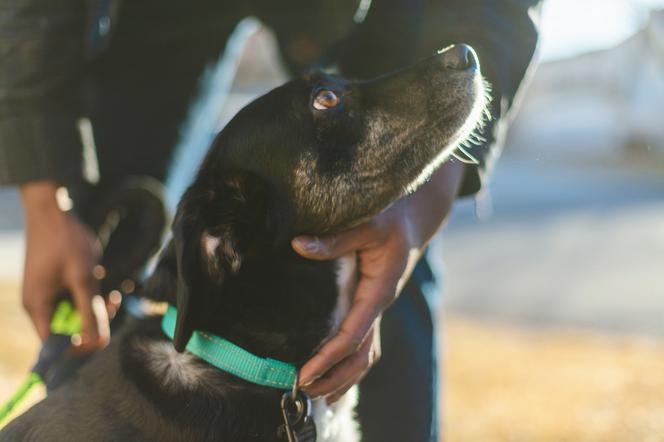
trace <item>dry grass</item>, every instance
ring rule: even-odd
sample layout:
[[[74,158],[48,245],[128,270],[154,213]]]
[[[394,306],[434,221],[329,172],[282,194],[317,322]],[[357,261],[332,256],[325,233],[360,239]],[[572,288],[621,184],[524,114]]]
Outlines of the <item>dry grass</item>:
[[[38,348],[38,340],[31,326],[29,319],[23,311],[20,304],[19,288],[17,284],[0,283],[0,322],[2,326],[2,333],[0,333],[0,393],[4,398],[11,390],[8,385],[21,380],[35,360]]]
[[[647,442],[664,441],[664,343],[639,338],[611,337],[576,331],[538,331],[483,324],[451,317],[446,323],[447,333],[446,391],[445,412],[447,442],[504,441],[569,442]]]
[[[21,309],[18,284],[0,281],[0,324],[2,324],[2,333],[0,333],[0,403],[4,403],[14,392],[28,374],[31,366],[35,361],[39,346],[37,337],[33,330],[28,318]],[[41,398],[44,393],[42,389],[35,389],[17,411],[19,413]]]
[[[637,338],[603,336],[589,333],[568,331],[542,331],[493,325],[459,318],[446,318],[446,375],[445,421],[447,442],[567,442],[649,442],[664,441],[664,343]],[[0,402],[4,401],[22,381],[36,355],[38,344],[28,320],[20,309],[17,284],[0,283],[0,319],[4,329],[0,336]],[[38,399],[43,392],[36,391],[26,405]]]

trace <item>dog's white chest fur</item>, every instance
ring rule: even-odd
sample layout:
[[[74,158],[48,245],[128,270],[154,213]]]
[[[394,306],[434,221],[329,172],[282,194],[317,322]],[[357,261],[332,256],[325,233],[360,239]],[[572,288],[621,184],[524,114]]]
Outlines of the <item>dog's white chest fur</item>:
[[[358,442],[360,439],[360,432],[355,417],[355,407],[357,403],[358,395],[358,390],[356,385],[345,395],[338,401],[330,406],[326,404],[325,399],[320,399],[313,402],[312,407],[312,415],[316,424],[317,434],[317,442]]]
[[[331,335],[336,334],[341,323],[350,310],[354,293],[357,286],[357,258],[356,253],[352,252],[336,260],[337,268],[337,280],[336,278],[338,293],[337,304],[333,313]]]
[[[356,442],[360,440],[359,426],[355,418],[355,408],[358,397],[358,389],[356,385],[338,401],[329,407],[323,398],[313,402],[312,414],[316,424],[318,437],[317,442]],[[332,318],[332,325],[330,333],[330,337],[335,334],[350,309],[357,282],[357,258],[355,252],[342,257],[337,260],[337,280],[338,294],[337,303]]]

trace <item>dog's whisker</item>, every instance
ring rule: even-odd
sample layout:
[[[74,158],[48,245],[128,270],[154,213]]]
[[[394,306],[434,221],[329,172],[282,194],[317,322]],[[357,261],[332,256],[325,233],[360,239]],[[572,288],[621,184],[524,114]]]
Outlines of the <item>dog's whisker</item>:
[[[477,133],[477,132],[474,131],[469,134],[468,138],[468,142],[469,142],[477,146],[483,145],[483,144],[487,142],[487,139]]]
[[[452,152],[452,154],[451,155],[459,161],[466,164],[478,165],[480,164],[476,157],[471,154],[460,145],[456,147],[460,151],[466,156],[464,157],[460,155],[456,152]]]

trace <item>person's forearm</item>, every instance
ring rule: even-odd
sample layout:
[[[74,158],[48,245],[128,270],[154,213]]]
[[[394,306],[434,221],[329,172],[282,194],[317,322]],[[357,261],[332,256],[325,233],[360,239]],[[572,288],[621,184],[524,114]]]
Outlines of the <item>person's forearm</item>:
[[[476,166],[469,166],[459,196],[471,195],[479,191],[492,169],[501,149],[500,140],[507,116],[512,107],[515,97],[531,63],[536,48],[538,35],[537,17],[542,0],[506,0],[499,2],[492,0],[426,0],[427,10],[422,28],[422,38],[420,51],[426,52],[441,44],[464,43],[470,44],[478,53],[482,74],[490,84],[492,98],[488,109],[492,117],[486,124],[481,134],[486,141],[481,146],[471,146],[466,150],[481,163]]]
[[[58,184],[51,181],[38,181],[23,184],[19,188],[21,198],[27,223],[29,224],[35,220],[47,220],[50,216],[63,214],[58,204],[57,195]]]
[[[494,89],[494,94],[510,100],[515,95],[531,61],[536,48],[538,34],[537,17],[541,0],[505,0],[498,2],[491,0],[428,0],[428,9],[423,28],[422,49],[428,51],[433,47],[439,45],[441,39],[448,43],[468,43],[478,52],[483,75],[488,78]]]
[[[79,79],[84,63],[84,44],[86,12],[85,2],[53,0],[1,0],[0,7],[0,58],[3,67],[0,71],[0,185],[20,185],[31,181],[48,180],[67,182],[82,179],[82,147],[76,121],[82,116],[79,97]]]
[[[420,244],[422,250],[444,223],[450,213],[454,201],[459,191],[464,176],[464,163],[451,159],[444,163],[434,172],[429,181],[414,193],[406,197],[407,201],[408,218],[413,225],[412,231],[417,233],[419,237],[416,242]]]

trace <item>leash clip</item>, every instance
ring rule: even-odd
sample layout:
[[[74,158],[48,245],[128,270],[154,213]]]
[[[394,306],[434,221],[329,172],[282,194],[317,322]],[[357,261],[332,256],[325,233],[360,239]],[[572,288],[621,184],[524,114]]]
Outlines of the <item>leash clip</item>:
[[[280,406],[284,423],[278,427],[277,435],[279,439],[289,442],[316,442],[317,433],[314,421],[311,415],[311,401],[307,394],[299,390],[299,370],[297,371],[291,391],[286,391],[282,396]]]

